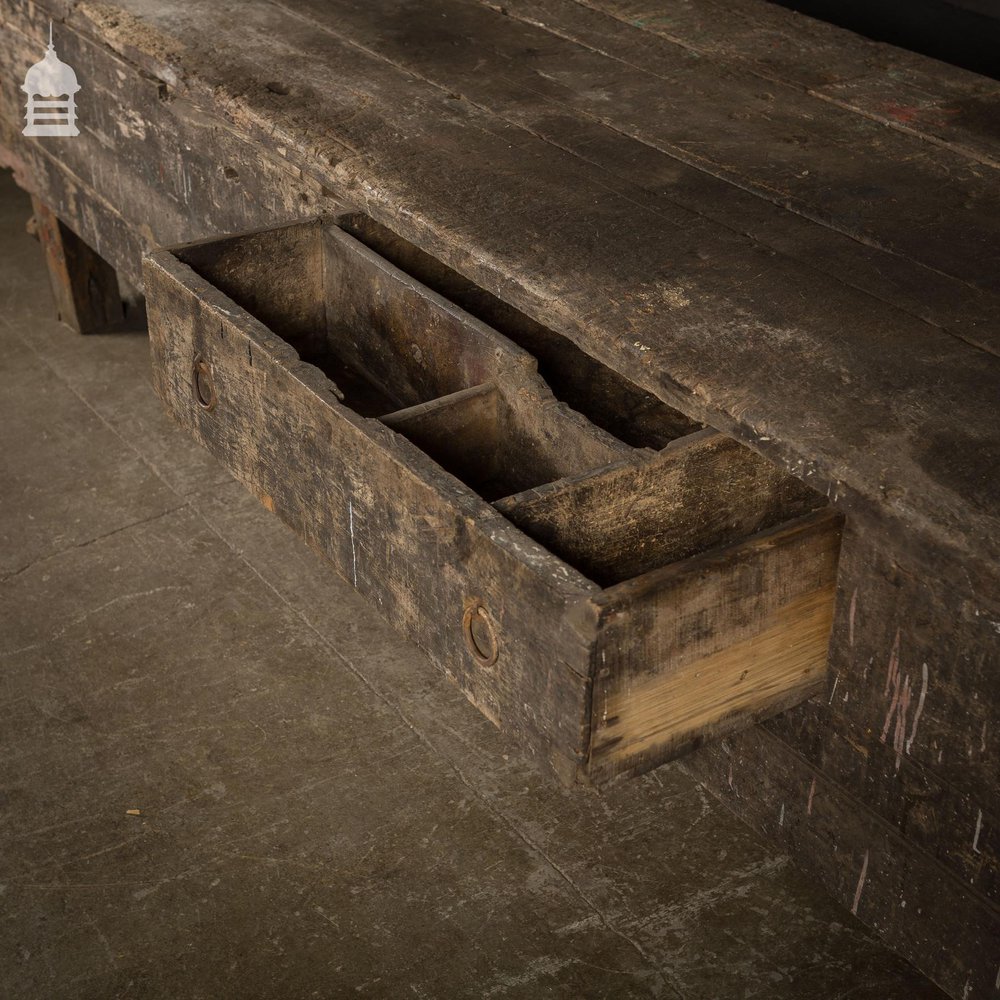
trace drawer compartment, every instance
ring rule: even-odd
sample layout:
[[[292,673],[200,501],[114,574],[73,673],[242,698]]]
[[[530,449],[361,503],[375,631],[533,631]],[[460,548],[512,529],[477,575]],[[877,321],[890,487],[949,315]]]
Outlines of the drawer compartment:
[[[349,215],[154,252],[144,261],[155,389],[173,416],[449,674],[481,710],[549,764],[566,781],[599,781],[647,769],[695,745],[808,698],[824,684],[841,521],[821,497],[732,440],[696,424],[631,386],[613,412],[615,377],[596,374],[551,332],[533,326],[460,279]],[[373,247],[375,236],[402,262],[491,321],[489,325],[395,266]],[[557,371],[554,388],[538,372]]]
[[[515,386],[506,387],[502,380],[385,416],[382,421],[408,438],[439,464],[472,487],[483,499],[494,501],[513,493],[612,463],[630,450],[591,426],[576,413],[558,405],[540,405],[538,397]]]

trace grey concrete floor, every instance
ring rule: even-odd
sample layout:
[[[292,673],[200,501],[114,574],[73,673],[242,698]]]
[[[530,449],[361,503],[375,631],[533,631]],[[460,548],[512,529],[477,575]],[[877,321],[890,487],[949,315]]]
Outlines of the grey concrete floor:
[[[80,338],[55,321],[40,249],[23,231],[30,207],[5,173],[0,176],[0,996],[12,998],[296,998],[305,997],[468,998],[920,998],[940,995],[706,794],[681,766],[669,766],[601,795],[554,786],[427,661],[164,416],[150,389],[146,337],[134,333]]]

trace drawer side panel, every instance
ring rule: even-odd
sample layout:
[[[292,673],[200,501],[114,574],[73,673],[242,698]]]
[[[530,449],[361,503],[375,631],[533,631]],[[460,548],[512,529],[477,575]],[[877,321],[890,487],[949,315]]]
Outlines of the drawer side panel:
[[[541,755],[564,780],[574,781],[588,741],[591,633],[587,615],[566,613],[586,595],[588,584],[423,457],[413,445],[375,421],[363,420],[337,404],[330,384],[318,370],[299,361],[293,350],[167,254],[158,254],[145,260],[154,387],[172,415],[262,501],[378,606],[385,617],[429,654],[493,722],[518,736],[527,748]],[[498,644],[496,661],[485,665],[470,652],[467,626],[470,608],[482,608],[475,625],[486,621]],[[193,373],[200,365],[206,383],[196,390]]]

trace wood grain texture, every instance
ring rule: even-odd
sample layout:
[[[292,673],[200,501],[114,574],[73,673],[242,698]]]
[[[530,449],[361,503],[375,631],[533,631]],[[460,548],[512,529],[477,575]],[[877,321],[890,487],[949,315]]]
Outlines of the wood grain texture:
[[[383,422],[397,430],[490,502],[533,485],[588,472],[613,462],[630,452],[630,448],[610,438],[571,410],[551,400],[540,399],[521,379],[509,385],[502,381],[464,391],[384,417]]]
[[[344,198],[357,197],[375,216],[487,288],[504,287],[504,296],[528,315],[566,335],[613,368],[689,413],[751,443],[792,469],[805,462],[818,482],[849,504],[859,497],[888,507],[917,530],[944,534],[960,545],[970,529],[985,539],[997,536],[982,520],[996,515],[968,508],[968,486],[923,457],[911,428],[927,420],[919,401],[932,391],[956,400],[934,413],[963,411],[965,426],[976,428],[980,453],[995,449],[990,411],[978,412],[997,387],[995,364],[881,303],[870,301],[684,212],[666,227],[663,204],[658,213],[608,189],[605,174],[521,130],[514,153],[510,126],[487,111],[471,107],[350,44],[264,7],[240,8],[241,51],[202,53],[198,46],[200,7],[190,4],[167,15],[142,8],[142,19],[119,18],[113,26],[95,15],[88,28],[114,47],[146,38],[163,43],[162,19],[183,51],[186,95],[195,94],[201,74],[241,82],[238,97],[216,86],[209,97],[253,138],[278,128],[284,137],[320,118],[330,125],[325,134],[338,145],[327,170],[314,149],[290,141],[284,156],[305,171],[323,171]],[[504,189],[505,212],[475,202],[481,192]],[[834,388],[830,370],[848,373],[854,387],[851,400]],[[244,83],[281,78],[290,92],[284,95]],[[397,216],[393,206],[415,202],[425,207],[418,215]],[[864,329],[835,321],[847,313],[864,317]],[[893,360],[888,366],[872,360],[873,345]],[[809,347],[799,353],[784,350],[789,337]],[[310,82],[323,77],[331,85],[318,93]],[[607,337],[607,330],[630,330],[626,338]],[[828,303],[823,313],[806,306],[815,300]],[[659,322],[657,311],[669,308],[670,323]],[[662,276],[649,268],[657,260],[665,262]],[[363,160],[343,152],[364,147]],[[366,179],[377,162],[378,184]],[[548,241],[562,252],[539,251]]]
[[[652,4],[629,0],[583,0],[582,5],[668,40],[723,67],[737,67],[763,80],[798,87],[811,97],[836,103],[848,110],[995,167],[1000,146],[994,107],[1000,87],[989,78],[847,31],[826,22],[750,0],[701,0],[696,4],[675,0],[660,0]]]
[[[727,737],[693,752],[683,764],[758,832],[788,850],[806,872],[829,889],[849,911],[882,933],[914,964],[928,970],[950,996],[988,996],[996,989],[997,909],[984,901],[930,855],[905,849],[894,827],[873,815],[854,794],[856,789],[809,765],[762,725]]]
[[[752,534],[821,505],[824,499],[737,443],[713,431],[707,430],[677,440],[650,459],[615,465],[604,472],[549,485],[501,500],[496,506],[510,520],[604,587]]]
[[[814,695],[825,680],[840,536],[840,516],[826,510],[760,534],[747,541],[713,551],[614,587],[597,597],[603,625],[595,652],[596,674],[593,702],[592,774],[637,773],[659,759],[741,727],[747,718],[759,719]]]

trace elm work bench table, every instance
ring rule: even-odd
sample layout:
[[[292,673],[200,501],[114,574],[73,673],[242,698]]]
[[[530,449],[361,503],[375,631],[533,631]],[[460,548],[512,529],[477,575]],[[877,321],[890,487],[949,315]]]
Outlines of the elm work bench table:
[[[151,249],[355,208],[694,420],[718,429],[826,495],[845,516],[827,686],[817,698],[689,754],[685,765],[750,825],[781,845],[863,921],[956,997],[1000,996],[1000,854],[998,671],[1000,664],[1000,185],[1000,84],[856,36],[755,0],[585,0],[337,0],[1,2],[0,159],[33,196],[63,317],[84,332],[114,322],[116,276],[141,288],[141,256]],[[43,52],[51,17],[59,55],[78,72],[79,138],[25,139],[19,80]]]

